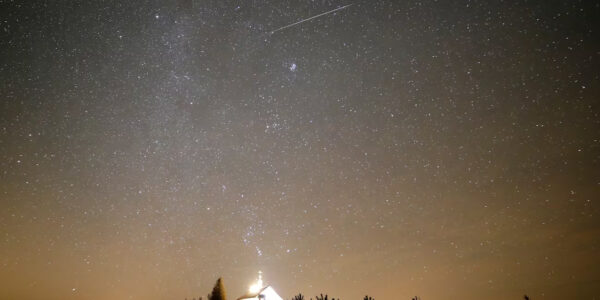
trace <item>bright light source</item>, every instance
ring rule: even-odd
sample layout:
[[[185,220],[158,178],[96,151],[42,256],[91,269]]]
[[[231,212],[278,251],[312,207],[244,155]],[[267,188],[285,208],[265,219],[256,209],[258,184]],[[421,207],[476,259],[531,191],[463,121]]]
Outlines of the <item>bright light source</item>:
[[[254,284],[252,284],[249,288],[249,292],[253,294],[258,293],[260,291],[261,287],[261,286],[256,283]]]
[[[260,270],[259,273],[258,280],[253,284],[249,287],[249,292],[253,294],[260,292],[261,289],[263,288],[262,273]]]

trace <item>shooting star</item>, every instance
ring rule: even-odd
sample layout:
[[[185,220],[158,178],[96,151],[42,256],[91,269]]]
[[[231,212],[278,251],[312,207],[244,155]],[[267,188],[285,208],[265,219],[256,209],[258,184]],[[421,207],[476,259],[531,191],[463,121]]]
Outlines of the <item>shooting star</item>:
[[[289,28],[294,26],[311,20],[322,16],[327,15],[332,13],[349,7],[353,5],[353,3],[348,5],[347,5],[319,14],[306,19],[301,20],[297,22],[281,27],[270,32],[270,34],[274,34],[276,32]]]

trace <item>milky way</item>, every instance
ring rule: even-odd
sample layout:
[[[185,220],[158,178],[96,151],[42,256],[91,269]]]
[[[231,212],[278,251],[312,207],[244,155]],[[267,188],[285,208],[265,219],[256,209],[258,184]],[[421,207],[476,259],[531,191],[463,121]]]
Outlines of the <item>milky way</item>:
[[[0,299],[184,299],[206,295],[220,275],[231,300],[243,294],[261,269],[265,281],[287,300],[299,292],[309,296],[322,293],[348,300],[370,295],[377,299],[409,299],[417,294],[424,299],[520,299],[526,293],[534,299],[591,299],[599,296],[600,260],[600,174],[599,5],[593,1],[353,1],[177,1],[27,1],[2,4],[0,62]],[[347,5],[351,6],[272,34],[273,30]]]

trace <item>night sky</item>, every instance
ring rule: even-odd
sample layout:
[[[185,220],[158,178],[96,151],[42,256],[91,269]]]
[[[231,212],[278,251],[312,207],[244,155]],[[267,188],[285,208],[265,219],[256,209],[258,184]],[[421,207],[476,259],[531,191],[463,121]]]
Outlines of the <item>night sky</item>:
[[[312,298],[318,292],[348,300],[370,295],[378,300],[393,299],[520,299],[527,293],[533,299],[600,299],[600,6],[598,1],[353,1],[338,0],[288,1],[186,1],[2,1],[0,8],[0,299],[180,299],[205,296],[221,275],[230,300],[242,295],[261,269],[265,278],[285,300],[300,292]],[[279,28],[349,4],[347,8],[274,32]]]

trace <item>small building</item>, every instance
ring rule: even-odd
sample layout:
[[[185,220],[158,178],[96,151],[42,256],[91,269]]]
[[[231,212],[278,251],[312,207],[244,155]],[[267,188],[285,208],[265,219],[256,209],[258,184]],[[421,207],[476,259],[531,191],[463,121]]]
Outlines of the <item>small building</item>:
[[[237,299],[238,300],[283,300],[275,291],[271,286],[267,286],[255,293],[249,293]]]
[[[238,298],[237,300],[283,300],[275,291],[270,285],[263,286],[262,276],[262,272],[259,271],[258,280],[252,285],[251,285],[248,293]]]

